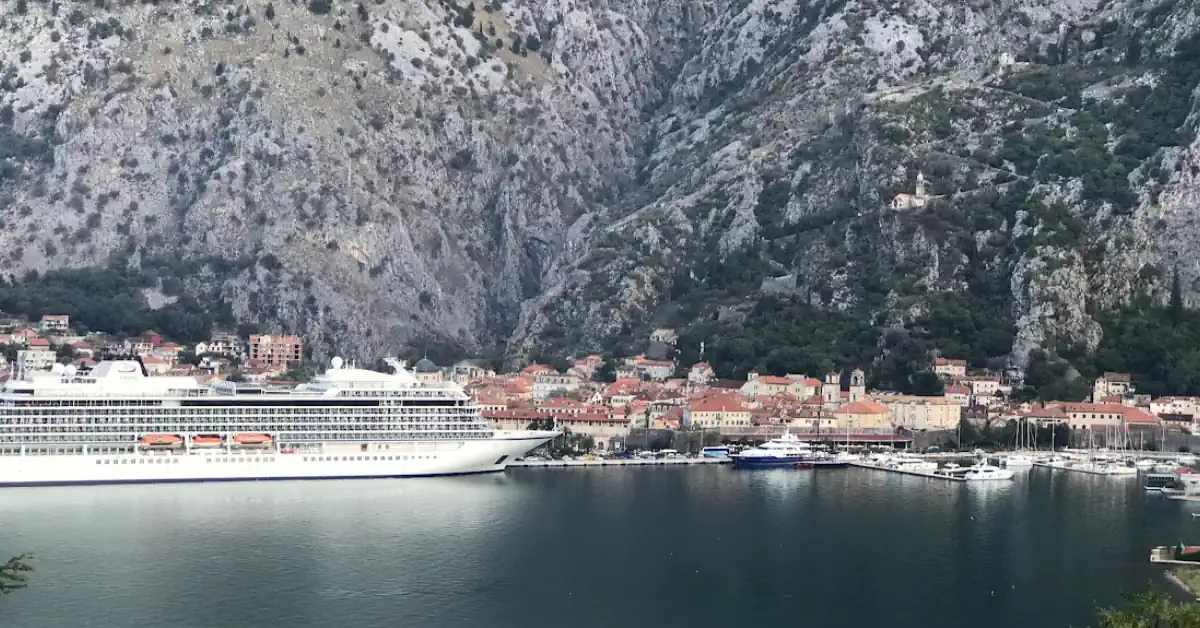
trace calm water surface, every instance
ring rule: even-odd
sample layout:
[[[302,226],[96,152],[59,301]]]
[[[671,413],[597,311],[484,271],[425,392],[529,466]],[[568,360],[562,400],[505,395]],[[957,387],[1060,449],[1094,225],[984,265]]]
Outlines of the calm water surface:
[[[1087,626],[1096,604],[1117,604],[1120,591],[1162,582],[1161,571],[1146,562],[1150,545],[1200,540],[1200,520],[1189,517],[1194,506],[1143,494],[1138,481],[1031,471],[1010,485],[970,486],[863,470],[747,472],[710,468],[514,470],[504,475],[439,479],[18,489],[0,490],[0,555],[29,551],[37,555],[35,586],[0,600],[0,626],[11,627],[300,627],[453,626],[490,627],[726,626],[785,621],[788,625],[921,627]]]

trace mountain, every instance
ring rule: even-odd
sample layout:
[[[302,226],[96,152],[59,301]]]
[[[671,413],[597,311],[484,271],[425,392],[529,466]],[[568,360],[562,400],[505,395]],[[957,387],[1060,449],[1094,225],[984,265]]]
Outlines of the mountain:
[[[975,364],[1025,363],[1032,347],[1097,349],[1104,334],[1098,314],[1142,298],[1165,303],[1176,273],[1185,301],[1195,294],[1200,268],[1190,208],[1200,189],[1195,145],[1196,9],[1191,3],[1081,0],[850,1],[509,0],[470,4],[447,1],[66,3],[6,0],[0,17],[7,32],[0,45],[0,240],[12,278],[63,267],[127,266],[147,272],[158,292],[227,307],[237,319],[306,335],[319,357],[339,348],[364,358],[432,344],[474,353],[545,354],[575,350],[631,351],[656,325],[679,328],[688,359],[705,340],[735,372],[768,360],[774,369],[813,368],[816,361],[870,363],[903,379],[912,365],[879,364],[880,355],[915,356],[931,348],[967,355]],[[891,210],[897,192],[914,193],[918,171],[928,182],[923,206]]]

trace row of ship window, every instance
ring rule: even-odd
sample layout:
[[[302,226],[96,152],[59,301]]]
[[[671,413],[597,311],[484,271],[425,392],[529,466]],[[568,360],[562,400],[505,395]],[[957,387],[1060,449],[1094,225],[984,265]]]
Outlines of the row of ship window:
[[[492,432],[415,433],[411,432],[348,432],[346,433],[299,434],[281,434],[279,438],[297,441],[375,441],[379,440],[408,441],[478,440],[492,438]],[[0,443],[13,444],[38,443],[75,443],[81,441],[78,436],[67,434],[23,434],[19,436],[4,435],[0,434]],[[136,442],[139,437],[135,434],[88,434],[87,441],[95,444],[109,443]]]
[[[157,464],[164,464],[179,463],[178,459],[157,457],[159,458],[139,459],[100,459],[96,460],[96,464]]]
[[[416,460],[435,459],[437,455],[413,455],[411,456],[389,455],[383,456],[306,456],[302,457],[303,462],[352,461],[401,461]]]
[[[301,458],[305,462],[372,461],[401,461],[435,459],[437,455],[414,455],[410,456],[390,455],[383,456],[305,456]],[[154,458],[130,459],[97,459],[94,464],[100,465],[121,464],[177,464],[180,459],[172,457],[156,457]],[[274,462],[278,459],[270,457],[237,457],[233,458],[215,457],[205,457],[205,463],[227,463],[231,462],[240,463],[267,463]]]
[[[299,432],[287,426],[272,425],[266,426],[186,426],[172,425],[148,427],[123,425],[84,428],[71,426],[30,426],[22,428],[0,428],[0,437],[9,436],[72,434],[108,435],[130,435],[139,433],[156,432],[186,433],[191,432],[205,433],[214,432],[254,433],[263,432],[304,435],[304,439],[320,438],[323,434],[327,435],[351,433],[370,435],[366,440],[379,440],[378,436],[392,436],[398,434],[416,434],[415,438],[428,438],[432,435],[443,435],[451,437],[472,437],[476,438],[490,436],[489,428],[477,428],[473,426],[459,426],[449,425],[423,426],[401,425],[381,426],[377,429],[365,429],[361,426],[314,426],[312,431]]]
[[[248,423],[181,421],[176,418],[164,417],[164,421],[152,422],[124,419],[99,419],[85,423],[61,419],[35,419],[17,423],[0,423],[0,432],[24,431],[40,426],[63,426],[78,430],[89,430],[101,427],[126,426],[130,429],[139,429],[143,426],[152,426],[152,429],[161,430],[164,426],[190,426],[186,429],[236,430],[261,430],[270,425],[275,429],[294,429],[296,425],[343,430],[349,427],[360,426],[364,429],[378,429],[379,425],[389,429],[487,429],[487,423],[472,421],[448,421],[443,418],[434,418],[424,421],[403,420],[373,421],[352,420],[328,421],[277,421]]]
[[[97,399],[93,397],[74,399],[17,398],[4,400],[4,406],[35,406],[54,407],[130,405],[151,406],[160,406],[174,398],[207,398],[211,396],[202,391],[188,391],[178,390],[159,398],[145,399],[113,398],[109,399]],[[371,393],[363,392],[344,391],[335,397],[370,397],[387,398],[386,403],[399,403],[406,399],[442,399],[448,404],[462,404],[469,401],[465,398],[443,394],[376,392]],[[307,396],[296,400],[312,401],[322,399],[322,396]],[[227,401],[231,395],[219,395],[211,398],[215,400]]]
[[[437,416],[442,415],[477,416],[475,409],[468,407],[426,407],[418,408],[398,407],[364,408],[357,407],[349,408],[253,408],[241,407],[207,408],[162,407],[141,409],[135,408],[97,408],[78,407],[74,408],[6,408],[3,414],[9,417],[46,416],[105,416],[109,415],[148,416],[242,416],[246,415],[261,416],[320,416],[343,415],[353,416],[404,415],[418,415]]]

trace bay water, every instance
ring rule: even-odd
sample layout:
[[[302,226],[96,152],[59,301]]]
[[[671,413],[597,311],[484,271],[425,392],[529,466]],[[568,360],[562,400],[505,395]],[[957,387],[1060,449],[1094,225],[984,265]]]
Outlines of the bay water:
[[[1199,506],[1145,494],[1138,479],[1096,477],[1033,469],[1010,483],[968,485],[861,469],[745,471],[708,466],[685,468],[514,469],[499,475],[422,479],[0,489],[0,554],[33,553],[36,570],[31,588],[0,598],[0,625],[7,627],[316,627],[631,627],[752,625],[875,626],[906,627],[1094,626],[1094,607],[1119,604],[1121,591],[1168,585],[1147,556],[1152,545],[1200,541]]]

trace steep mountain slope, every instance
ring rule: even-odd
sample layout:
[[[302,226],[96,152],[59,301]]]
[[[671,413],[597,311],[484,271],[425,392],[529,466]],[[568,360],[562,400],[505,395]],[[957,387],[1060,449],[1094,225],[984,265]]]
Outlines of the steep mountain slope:
[[[474,6],[446,1],[128,3],[58,4],[11,0],[0,6],[6,37],[0,40],[0,236],[11,271],[104,264],[112,257],[153,268],[167,292],[182,290],[231,306],[236,316],[306,333],[320,352],[339,346],[365,358],[437,340],[473,351],[619,347],[658,323],[682,327],[689,346],[718,339],[765,298],[835,313],[842,333],[878,340],[883,329],[912,330],[948,302],[980,320],[975,338],[959,338],[976,363],[1066,340],[1094,347],[1101,333],[1091,313],[1145,291],[1161,299],[1176,267],[1188,295],[1200,271],[1190,211],[1196,184],[1190,39],[1197,23],[1191,4],[1071,0],[777,1],[507,0]],[[912,191],[920,169],[935,196],[924,209],[888,210],[896,191]],[[804,367],[812,358],[796,358],[779,368]]]
[[[885,351],[905,338],[881,333],[887,328],[924,334],[938,341],[924,346],[969,355],[977,365],[1002,366],[1009,351],[1020,365],[1035,346],[1097,346],[1101,331],[1092,314],[1142,293],[1165,300],[1173,268],[1181,274],[1185,295],[1194,294],[1198,271],[1189,201],[1195,193],[1194,171],[1195,9],[1187,3],[1015,2],[938,3],[831,2],[734,8],[706,29],[705,53],[689,62],[658,119],[659,136],[647,164],[649,198],[631,218],[613,223],[532,320],[530,339],[565,336],[565,345],[644,329],[650,323],[693,329],[684,342],[717,341],[741,331],[737,321],[766,295],[847,312],[852,321],[871,321],[877,332],[869,341]],[[897,211],[888,208],[896,192],[913,192],[917,171],[929,179],[929,206]],[[779,344],[764,343],[753,351],[718,346],[726,352],[748,354],[734,365],[751,368]],[[927,334],[946,308],[968,320],[944,333]],[[775,368],[811,368],[824,357],[812,351],[810,357],[775,362]],[[815,347],[800,331],[775,340]],[[831,356],[858,362],[875,360],[870,353]],[[714,77],[713,68],[744,70],[724,80]],[[708,325],[714,316],[735,324]]]
[[[569,3],[511,3],[472,10],[441,2],[273,3],[42,4],[4,3],[6,36],[0,47],[5,80],[0,99],[5,111],[4,244],[12,271],[104,263],[114,252],[137,263],[151,258],[199,261],[161,270],[231,302],[237,315],[307,332],[319,341],[325,333],[367,356],[394,349],[414,337],[441,337],[472,348],[497,344],[513,328],[520,302],[538,293],[554,260],[571,253],[582,225],[631,187],[644,132],[643,111],[652,109],[682,50],[660,44],[688,31],[699,15],[673,1],[618,12],[572,10]]]

